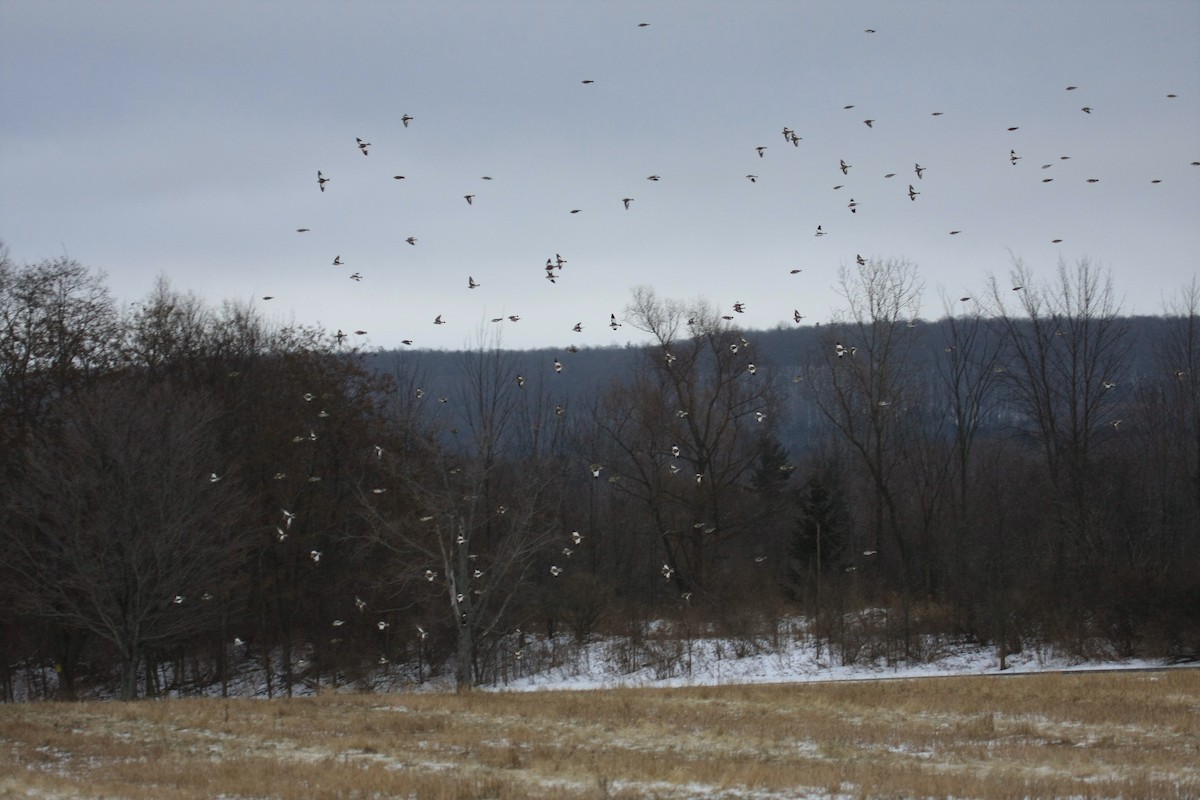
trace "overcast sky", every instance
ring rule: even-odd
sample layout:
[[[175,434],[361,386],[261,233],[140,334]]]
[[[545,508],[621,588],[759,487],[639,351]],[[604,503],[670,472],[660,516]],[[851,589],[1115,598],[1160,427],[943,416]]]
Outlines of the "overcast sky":
[[[794,308],[816,322],[841,305],[833,289],[838,268],[864,258],[905,258],[917,264],[926,283],[924,317],[942,317],[940,294],[979,294],[989,273],[1005,277],[1015,256],[1049,279],[1059,260],[1090,259],[1111,269],[1127,313],[1158,314],[1164,297],[1196,276],[1200,259],[1200,131],[1200,2],[630,2],[168,2],[0,0],[0,237],[19,263],[67,255],[105,273],[123,303],[146,296],[159,275],[212,301],[253,299],[270,318],[366,332],[365,345],[460,348],[495,316],[520,315],[501,324],[506,347],[639,342],[629,325],[615,332],[606,325],[642,283],[671,299],[705,298],[723,309],[745,302],[744,327],[790,326]],[[557,253],[567,261],[551,285],[543,267]],[[786,125],[802,138],[795,147],[781,134]],[[372,143],[363,157],[355,137]]]

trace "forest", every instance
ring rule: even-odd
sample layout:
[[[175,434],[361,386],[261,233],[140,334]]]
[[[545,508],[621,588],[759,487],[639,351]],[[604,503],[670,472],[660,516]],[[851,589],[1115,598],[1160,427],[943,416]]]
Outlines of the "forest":
[[[965,298],[942,297],[944,314],[934,322],[917,315],[926,290],[915,263],[876,259],[839,270],[840,309],[828,323],[765,331],[741,330],[734,314],[707,301],[659,297],[651,287],[634,288],[622,322],[648,345],[508,351],[490,327],[460,352],[366,352],[337,331],[272,322],[252,303],[211,304],[162,280],[146,298],[128,307],[114,300],[102,274],[66,257],[23,265],[0,253],[0,697],[12,701],[18,681],[41,683],[43,695],[144,697],[228,687],[240,668],[257,661],[273,697],[316,685],[351,685],[380,668],[401,672],[416,683],[444,674],[463,692],[518,671],[531,640],[619,635],[636,644],[662,624],[685,625],[750,643],[782,617],[797,617],[841,659],[921,660],[932,635],[988,644],[1004,657],[1045,642],[1087,659],[1100,653],[1185,660],[1200,657],[1200,283],[1177,288],[1154,318],[1124,315],[1110,273],[1086,259],[1039,274],[1019,261]]]

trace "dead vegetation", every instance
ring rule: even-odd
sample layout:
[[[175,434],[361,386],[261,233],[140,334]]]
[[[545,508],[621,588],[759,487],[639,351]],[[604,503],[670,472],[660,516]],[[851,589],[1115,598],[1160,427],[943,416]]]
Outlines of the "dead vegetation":
[[[732,686],[571,692],[361,695],[333,694],[290,700],[203,699],[150,702],[32,703],[0,706],[0,797],[241,798],[253,797],[592,798],[956,797],[961,798],[1087,797],[1195,798],[1200,789],[1200,670],[1169,670],[1156,672],[945,678],[800,685]]]

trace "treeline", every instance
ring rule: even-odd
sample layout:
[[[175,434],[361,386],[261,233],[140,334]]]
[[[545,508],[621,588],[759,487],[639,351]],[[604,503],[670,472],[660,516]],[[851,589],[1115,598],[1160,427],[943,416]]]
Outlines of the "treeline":
[[[652,341],[646,348],[530,354],[504,351],[487,329],[461,354],[386,358],[360,353],[335,332],[269,323],[250,305],[211,306],[162,282],[141,304],[118,308],[101,277],[67,258],[20,266],[0,254],[0,694],[11,700],[18,677],[55,671],[44,683],[65,698],[110,685],[123,698],[229,684],[256,660],[272,695],[301,685],[353,683],[385,669],[418,681],[450,669],[462,689],[532,668],[525,649],[546,636],[643,635],[648,621],[668,620],[742,641],[794,614],[840,658],[921,659],[934,635],[995,644],[1002,658],[1034,643],[1062,646],[1083,657],[1100,653],[1191,658],[1200,654],[1200,288],[1186,286],[1141,342],[1116,304],[1109,276],[1084,261],[1041,281],[1021,265],[976,297],[950,300],[937,324],[915,319],[923,286],[913,264],[873,261],[839,273],[845,308],[834,323],[794,332],[742,332],[722,310],[636,290],[623,320]],[[588,359],[617,360],[621,367],[599,380]]]

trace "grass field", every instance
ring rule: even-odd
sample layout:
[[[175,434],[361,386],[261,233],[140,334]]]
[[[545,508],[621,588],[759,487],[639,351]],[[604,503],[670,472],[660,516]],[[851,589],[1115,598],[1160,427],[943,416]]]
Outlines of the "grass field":
[[[956,677],[795,685],[725,686],[568,692],[360,695],[331,694],[294,700],[205,699],[164,701],[8,704],[0,707],[0,798],[369,798],[794,798],[1027,798],[1200,798],[1200,669],[1148,672],[1049,674],[1014,677]]]

